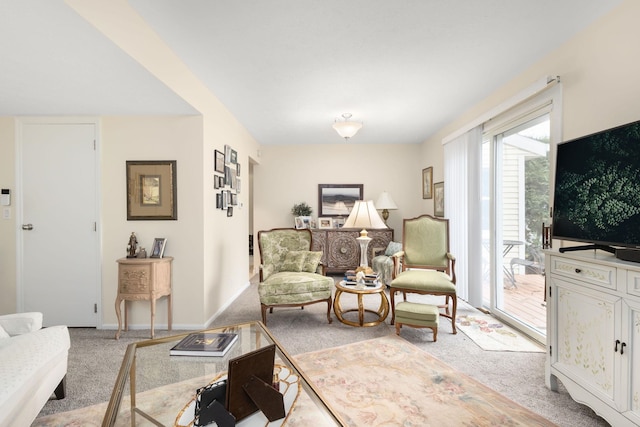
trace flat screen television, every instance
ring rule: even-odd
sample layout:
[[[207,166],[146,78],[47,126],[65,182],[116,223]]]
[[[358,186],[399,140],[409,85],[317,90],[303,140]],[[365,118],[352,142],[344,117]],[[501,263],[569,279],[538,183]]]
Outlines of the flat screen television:
[[[640,247],[640,120],[558,144],[555,176],[552,233],[553,238],[557,239],[586,242],[596,245],[595,249],[603,249],[615,253],[614,247]]]

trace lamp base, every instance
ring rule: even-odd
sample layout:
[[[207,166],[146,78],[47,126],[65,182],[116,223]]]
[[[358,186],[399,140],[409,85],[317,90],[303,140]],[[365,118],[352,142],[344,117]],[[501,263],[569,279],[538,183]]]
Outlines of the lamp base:
[[[367,250],[369,243],[369,242],[373,239],[365,235],[366,236],[361,236],[357,238],[356,239],[360,246],[360,267],[368,267],[368,261]]]

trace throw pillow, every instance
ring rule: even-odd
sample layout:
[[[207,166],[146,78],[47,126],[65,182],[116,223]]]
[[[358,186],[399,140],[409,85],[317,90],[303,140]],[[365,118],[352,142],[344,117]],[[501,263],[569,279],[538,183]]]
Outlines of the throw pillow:
[[[323,253],[322,251],[306,251],[306,256],[302,267],[302,271],[306,272],[315,273],[320,262],[322,257]]]
[[[285,256],[285,258],[279,270],[285,272],[301,272],[302,270],[306,255],[306,251],[289,251]]]
[[[5,338],[10,338],[10,336],[0,324],[0,339]]]
[[[402,250],[402,243],[396,242],[391,241],[388,245],[386,250],[385,253],[386,256],[391,256],[396,253]]]

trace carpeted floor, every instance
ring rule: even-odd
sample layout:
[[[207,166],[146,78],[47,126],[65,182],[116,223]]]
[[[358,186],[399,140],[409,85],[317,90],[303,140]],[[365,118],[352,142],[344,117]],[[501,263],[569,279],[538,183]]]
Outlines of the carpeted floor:
[[[575,402],[563,389],[558,393],[549,391],[544,384],[544,353],[528,352],[485,351],[463,333],[452,335],[450,322],[443,318],[440,325],[437,342],[433,344],[430,330],[405,327],[401,330],[403,338],[452,367],[560,426],[608,426],[605,422],[588,408]],[[128,331],[118,342],[113,339],[114,331],[87,329],[71,329],[71,347],[67,380],[67,398],[60,401],[50,400],[44,408],[40,416],[79,408],[108,401],[120,364],[128,343],[148,338],[149,330]],[[393,326],[389,325],[389,319],[379,326],[368,328],[356,328],[342,324],[335,319],[330,326],[326,321],[326,305],[316,303],[301,310],[297,308],[283,308],[268,315],[268,328],[291,355],[295,355],[391,335],[395,333]],[[223,313],[218,317],[212,327],[260,319],[260,310],[256,287],[254,283]],[[479,312],[460,301],[458,315],[471,315]],[[379,303],[372,298],[364,300],[367,305]],[[168,335],[167,331],[155,331],[158,336]],[[341,303],[345,308],[350,302],[345,298]]]

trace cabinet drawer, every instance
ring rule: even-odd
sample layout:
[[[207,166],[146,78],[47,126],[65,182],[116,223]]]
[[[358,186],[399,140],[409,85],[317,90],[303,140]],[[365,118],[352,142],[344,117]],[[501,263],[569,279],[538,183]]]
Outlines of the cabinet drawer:
[[[627,271],[627,292],[629,295],[640,296],[640,272],[634,271]]]
[[[555,274],[574,279],[584,282],[610,289],[616,289],[616,268],[602,265],[578,261],[571,259],[567,259],[562,257],[552,256],[550,260],[551,264],[550,266],[551,274]]]

